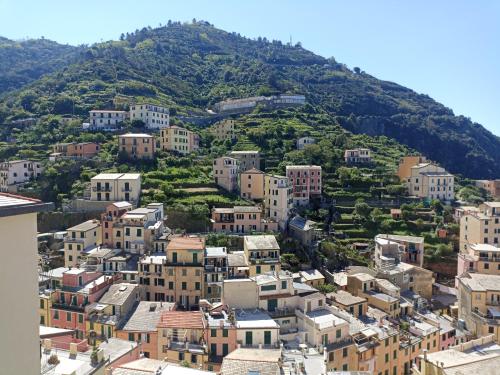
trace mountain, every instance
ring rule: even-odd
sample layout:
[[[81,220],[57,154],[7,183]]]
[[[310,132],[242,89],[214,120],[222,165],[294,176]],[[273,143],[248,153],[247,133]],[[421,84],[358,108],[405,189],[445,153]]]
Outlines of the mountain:
[[[0,95],[11,90],[17,89],[41,77],[42,75],[53,72],[66,66],[71,62],[76,61],[80,48],[67,45],[62,45],[52,41],[44,39],[19,41],[19,42],[0,37]]]
[[[254,40],[220,30],[205,22],[185,24],[170,21],[167,26],[155,29],[147,28],[122,36],[119,40],[96,44],[86,48],[55,45],[47,41],[32,41],[30,45],[19,44],[21,51],[14,56],[30,56],[28,63],[38,74],[25,74],[25,70],[11,66],[16,57],[11,57],[7,50],[0,54],[0,67],[10,67],[0,71],[0,121],[32,114],[74,114],[85,117],[89,109],[125,105],[135,100],[146,100],[171,106],[173,115],[190,113],[203,114],[206,108],[223,99],[279,93],[305,93],[308,104],[303,110],[312,113],[325,113],[333,116],[332,126],[340,125],[351,132],[372,135],[384,135],[415,149],[441,164],[451,172],[474,178],[499,178],[500,172],[500,138],[463,116],[455,116],[450,109],[428,97],[392,82],[379,80],[356,68],[352,71],[332,58],[324,58],[304,49],[299,44],[292,46],[261,38]],[[48,60],[32,52],[38,44],[47,44],[46,52],[52,57]],[[0,43],[8,45],[12,42],[1,39]]]

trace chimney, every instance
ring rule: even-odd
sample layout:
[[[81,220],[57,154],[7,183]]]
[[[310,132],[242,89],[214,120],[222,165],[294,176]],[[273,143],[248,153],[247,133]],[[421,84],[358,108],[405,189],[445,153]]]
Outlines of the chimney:
[[[45,349],[49,351],[52,349],[52,341],[49,337],[48,339],[44,339],[43,341],[43,345],[44,349]]]
[[[77,347],[77,343],[73,342],[71,342],[69,346],[70,357],[71,356],[76,356],[78,353]]]

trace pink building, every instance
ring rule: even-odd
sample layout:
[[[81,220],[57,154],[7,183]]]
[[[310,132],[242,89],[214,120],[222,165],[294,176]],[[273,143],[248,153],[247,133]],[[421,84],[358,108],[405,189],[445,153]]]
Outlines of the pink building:
[[[85,307],[90,304],[98,301],[99,299],[119,277],[118,275],[112,276],[106,276],[96,272],[87,272],[83,269],[73,268],[63,273],[61,288],[56,290],[50,313],[52,327],[67,329],[71,329],[76,331],[76,337],[81,339],[86,336],[86,323],[87,315]]]
[[[286,166],[286,176],[289,180],[292,186],[292,194],[294,205],[298,206],[303,205],[307,205],[309,202],[311,197],[316,197],[321,196],[322,186],[322,170],[321,166],[307,165],[297,165],[293,166]]]
[[[106,207],[106,212],[101,215],[102,244],[102,246],[106,246],[111,248],[115,248],[115,241],[113,227],[120,217],[130,210],[134,207],[128,202],[122,201],[120,202],[115,202],[111,204]]]
[[[441,351],[449,349],[449,347],[456,345],[456,330],[452,325],[450,321],[443,317],[439,317],[440,329],[440,336],[441,336],[439,341],[440,345],[440,349]]]
[[[213,208],[211,221],[212,225],[212,231],[220,233],[244,233],[259,232],[278,231],[278,222],[263,218],[262,209],[258,206],[235,206],[232,208]]]
[[[78,158],[89,158],[95,156],[100,150],[100,145],[94,142],[83,142],[81,143],[74,142],[70,143],[60,143],[55,145],[53,149],[54,153],[58,153],[62,154],[62,156]]]

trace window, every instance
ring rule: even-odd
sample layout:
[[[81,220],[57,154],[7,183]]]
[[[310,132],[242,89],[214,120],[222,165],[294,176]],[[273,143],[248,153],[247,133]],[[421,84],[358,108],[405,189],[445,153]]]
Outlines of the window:
[[[394,350],[393,353],[393,359],[396,359],[397,357],[397,350]]]
[[[389,355],[387,352],[385,355],[385,362],[388,363],[389,361]]]
[[[54,319],[59,319],[59,312],[60,311],[56,310],[54,312]]]
[[[44,309],[44,300],[42,299],[40,299],[40,308],[43,309]]]
[[[276,290],[276,285],[263,285],[265,286],[261,286],[261,291],[267,291]]]
[[[283,289],[287,289],[287,281],[282,281],[281,284],[281,288]]]
[[[69,323],[70,321],[71,323],[72,319],[71,313],[67,312],[66,315],[66,319]]]
[[[261,274],[261,266],[256,266],[256,274]]]
[[[271,345],[271,331],[264,331],[264,345]]]
[[[343,357],[347,357],[348,355],[348,348],[343,348]]]
[[[211,329],[210,331],[211,333],[211,337],[217,337],[217,330],[215,329]]]
[[[184,359],[184,354],[183,352],[179,352],[178,355],[179,361],[183,361]]]
[[[200,290],[201,286],[200,288],[200,282],[195,282],[195,290]]]
[[[128,341],[135,341],[134,333],[129,333],[128,336]]]
[[[182,282],[182,290],[187,290],[187,283],[186,282]]]
[[[82,324],[84,320],[83,318],[83,314],[78,314],[78,321],[81,325]]]
[[[342,368],[344,372],[345,371],[348,371],[348,365],[347,364],[343,364]]]
[[[228,354],[228,344],[226,343],[227,344],[223,344],[222,347],[222,355],[225,356]]]
[[[253,335],[251,331],[247,331],[245,335],[245,344],[251,346],[253,343]]]
[[[336,338],[340,338],[341,336],[341,330],[339,329],[337,330],[336,331]]]
[[[223,329],[222,331],[223,337],[228,337],[228,330],[227,329]]]
[[[385,346],[387,347],[389,344],[389,339],[385,339]]]

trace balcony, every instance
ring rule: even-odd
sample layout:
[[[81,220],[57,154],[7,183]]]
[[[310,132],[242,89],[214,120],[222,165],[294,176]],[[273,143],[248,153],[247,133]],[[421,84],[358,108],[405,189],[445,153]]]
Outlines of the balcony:
[[[85,239],[83,238],[74,238],[70,236],[65,236],[64,238],[64,242],[80,243],[84,243]]]
[[[171,341],[168,345],[168,349],[170,350],[181,351],[188,351],[194,354],[201,354],[201,355],[206,353],[206,346],[201,344],[188,342]]]
[[[83,313],[85,310],[85,306],[83,305],[70,305],[66,303],[53,302],[52,307],[55,309],[67,310],[70,311],[79,312]]]
[[[167,260],[166,265],[169,266],[179,266],[198,267],[204,267],[202,263],[200,262],[189,262],[175,261],[177,262]]]
[[[277,263],[279,262],[279,258],[269,257],[265,257],[263,258],[250,258],[250,262],[253,264],[272,264]]]
[[[268,311],[269,314],[273,319],[276,318],[294,315],[295,313],[295,309],[287,308],[277,308],[273,311]]]
[[[110,192],[112,191],[112,187],[108,186],[109,187],[103,186],[93,186],[92,189],[92,191],[97,192]]]
[[[226,266],[221,267],[212,265],[205,265],[205,272],[210,273],[217,273],[228,272],[228,267]]]
[[[132,188],[130,187],[122,187],[121,190],[123,192],[132,192]]]
[[[340,349],[354,344],[354,340],[350,337],[347,337],[340,340],[326,345],[326,350],[330,352],[330,351],[334,351]]]

